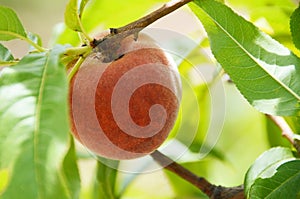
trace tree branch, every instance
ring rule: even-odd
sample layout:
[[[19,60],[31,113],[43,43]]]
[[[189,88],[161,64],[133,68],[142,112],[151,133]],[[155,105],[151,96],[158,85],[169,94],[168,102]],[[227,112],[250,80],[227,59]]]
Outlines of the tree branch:
[[[163,5],[163,6],[149,14],[129,24],[119,28],[110,28],[110,34],[103,38],[98,40],[94,40],[90,45],[95,48],[95,52],[100,52],[103,56],[103,62],[110,62],[120,57],[120,55],[116,53],[120,46],[120,42],[125,38],[131,35],[136,36],[133,38],[137,39],[138,33],[143,29],[157,20],[163,17],[176,10],[182,6],[192,1],[193,0],[173,0]]]
[[[295,139],[296,135],[292,130],[288,124],[285,120],[285,119],[279,116],[275,116],[266,114],[266,116],[272,120],[281,130],[282,132],[282,136],[286,138],[295,148],[300,155],[300,149],[299,140]]]
[[[177,175],[195,186],[208,196],[213,199],[245,199],[243,186],[233,187],[227,187],[217,186],[212,184],[205,179],[206,178],[196,176],[196,175],[171,159],[163,154],[157,150],[151,154],[151,155],[153,159],[167,170],[171,171]]]
[[[143,17],[138,20],[128,24],[125,26],[118,28],[111,28],[111,34],[117,34],[125,32],[131,32],[135,33],[135,31],[139,31],[144,28],[151,24],[157,20],[174,11],[186,4],[192,1],[193,0],[174,0],[165,4],[161,7],[153,12]]]

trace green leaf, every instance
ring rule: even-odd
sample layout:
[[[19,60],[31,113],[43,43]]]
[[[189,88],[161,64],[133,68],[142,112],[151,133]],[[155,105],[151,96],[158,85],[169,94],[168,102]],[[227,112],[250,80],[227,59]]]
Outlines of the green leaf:
[[[296,160],[287,162],[278,167],[276,173],[272,177],[268,178],[261,178],[256,180],[254,184],[251,188],[250,193],[251,198],[264,198],[268,199],[289,198],[296,198],[300,191],[300,160]]]
[[[82,0],[80,4],[79,11],[79,18],[81,18],[85,7],[86,5],[89,1],[90,0]]]
[[[70,29],[75,31],[78,32],[82,32],[81,22],[79,16],[77,1],[78,0],[70,0],[66,7],[65,13],[64,18],[65,16],[65,23]]]
[[[110,199],[116,199],[115,188],[117,174],[118,170],[114,168],[118,168],[119,161],[105,159],[101,157],[101,161],[97,161],[96,176],[96,178],[94,186],[94,199],[103,199],[101,198]]]
[[[6,41],[18,38],[26,38],[26,33],[23,27],[21,22],[14,11],[12,9],[2,6],[0,6],[0,40],[2,40]]]
[[[300,7],[298,7],[293,13],[290,19],[290,27],[293,40],[294,43],[297,48],[300,49]]]
[[[8,49],[0,43],[0,63],[4,61],[13,61],[14,59],[14,58],[9,49]]]
[[[77,161],[75,146],[73,137],[70,135],[69,134],[70,139],[69,140],[70,145],[67,153],[64,159],[63,164],[63,168],[65,175],[66,179],[67,189],[68,190],[70,191],[69,195],[73,197],[70,198],[74,199],[79,198],[81,184],[80,186],[80,177],[78,168]]]
[[[3,192],[0,193],[0,199],[25,198],[50,198],[71,199],[76,198],[77,190],[71,190],[70,182],[70,177],[66,171],[66,163],[71,162],[69,158],[64,156],[68,154],[69,132],[69,126],[67,106],[67,98],[68,86],[65,69],[59,60],[60,55],[66,48],[58,46],[51,51],[40,53],[32,53],[24,57],[19,63],[14,66],[4,68],[0,74],[0,171],[4,170],[8,172],[8,183]],[[67,167],[71,170],[77,169],[75,165]]]
[[[277,147],[276,148],[272,148],[269,150],[263,153],[254,163],[246,173],[244,186],[245,184],[245,192],[249,197],[251,187],[252,187],[256,180],[260,178],[266,178],[270,177],[275,173],[277,168],[284,163],[295,159],[292,152],[289,148]]]
[[[8,183],[9,176],[8,176],[9,174],[7,169],[2,169],[4,170],[0,170],[0,195],[5,190],[9,182]]]
[[[215,57],[229,75],[243,95],[249,102],[253,106],[258,110],[264,113],[275,115],[297,115],[300,111],[300,59],[282,45],[264,33],[260,31],[252,24],[233,12],[230,8],[213,0],[195,0],[191,7],[203,24],[208,34],[212,51]]]

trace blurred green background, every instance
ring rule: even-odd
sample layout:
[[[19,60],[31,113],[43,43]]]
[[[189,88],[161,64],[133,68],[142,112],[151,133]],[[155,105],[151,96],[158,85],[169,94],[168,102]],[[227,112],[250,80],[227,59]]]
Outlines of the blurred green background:
[[[265,117],[252,108],[242,96],[233,84],[222,78],[218,80],[223,83],[225,94],[224,98],[225,104],[225,119],[221,134],[214,147],[212,153],[202,159],[193,158],[188,161],[182,161],[184,166],[201,176],[206,177],[209,181],[218,185],[233,186],[242,184],[244,176],[247,170],[257,157],[271,146],[283,144],[278,131],[268,132]],[[17,13],[27,31],[39,34],[45,46],[54,41],[76,44],[76,39],[71,39],[75,36],[66,30],[60,29],[59,35],[54,36],[54,27],[59,23],[63,22],[64,10],[68,0],[41,1],[37,0],[0,0],[0,4],[13,8]],[[122,198],[137,198],[142,199],[159,198],[202,198],[201,193],[191,185],[171,173],[160,170],[145,174],[135,175],[119,172],[117,180],[116,192],[120,192],[126,180],[131,176],[135,177],[124,192]],[[265,0],[246,1],[238,1],[232,0],[227,2],[234,10],[253,22],[263,30],[293,50],[298,53],[292,44],[289,29],[289,16],[298,3],[286,0],[269,1]],[[85,27],[92,33],[96,33],[109,27],[118,27],[138,18],[161,5],[164,1],[155,0],[145,1],[93,0],[87,11],[86,16],[83,20]],[[207,66],[213,68],[213,74],[218,71],[218,67],[211,55],[205,33],[201,25],[189,10],[186,6],[156,22],[152,27],[162,27],[185,35],[194,41],[200,43],[196,49],[196,53],[189,53],[188,57],[196,67]],[[199,81],[194,81],[193,68],[183,63],[178,66],[182,75],[191,86],[199,106],[201,116],[200,118],[197,138],[199,142],[195,141],[190,147],[190,153],[194,154],[203,140],[210,121],[210,98],[205,85]],[[81,156],[79,163],[82,182],[82,199],[92,198],[92,186],[96,161],[77,143],[78,151]],[[21,41],[12,41],[3,43],[11,49],[15,57],[22,57],[27,51],[28,45]],[[188,97],[191,93],[187,91],[183,95],[182,107],[191,111],[195,110]],[[188,128],[192,118],[183,117],[176,125],[187,126],[187,129],[180,129],[188,134]],[[197,128],[198,123],[193,123],[192,128]],[[176,136],[176,131],[171,136]]]

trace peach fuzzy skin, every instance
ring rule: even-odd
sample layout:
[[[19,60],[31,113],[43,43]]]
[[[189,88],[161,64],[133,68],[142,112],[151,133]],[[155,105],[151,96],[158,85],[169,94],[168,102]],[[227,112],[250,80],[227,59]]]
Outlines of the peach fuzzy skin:
[[[136,42],[131,35],[124,39],[121,43],[118,54],[122,56],[118,59],[109,63],[102,63],[102,58],[100,53],[94,52],[90,55],[86,59],[79,70],[70,82],[70,92],[69,92],[72,133],[81,143],[97,155],[112,159],[128,159],[137,158],[149,154],[159,147],[166,139],[173,126],[177,116],[181,94],[181,84],[179,75],[175,64],[165,52],[161,50],[149,36],[140,33]]]

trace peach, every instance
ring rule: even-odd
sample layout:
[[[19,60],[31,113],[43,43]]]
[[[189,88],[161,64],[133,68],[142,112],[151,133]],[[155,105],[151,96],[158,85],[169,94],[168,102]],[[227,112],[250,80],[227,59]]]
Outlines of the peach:
[[[170,56],[159,47],[152,38],[144,34],[140,33],[136,41],[133,36],[129,36],[122,40],[117,51],[118,59],[105,63],[101,52],[94,51],[88,56],[70,82],[70,90],[69,94],[70,106],[71,130],[76,139],[80,141],[83,145],[96,154],[100,156],[112,159],[131,159],[140,157],[149,154],[159,147],[166,139],[173,126],[176,119],[180,103],[181,93],[181,86],[180,77],[176,66]]]

